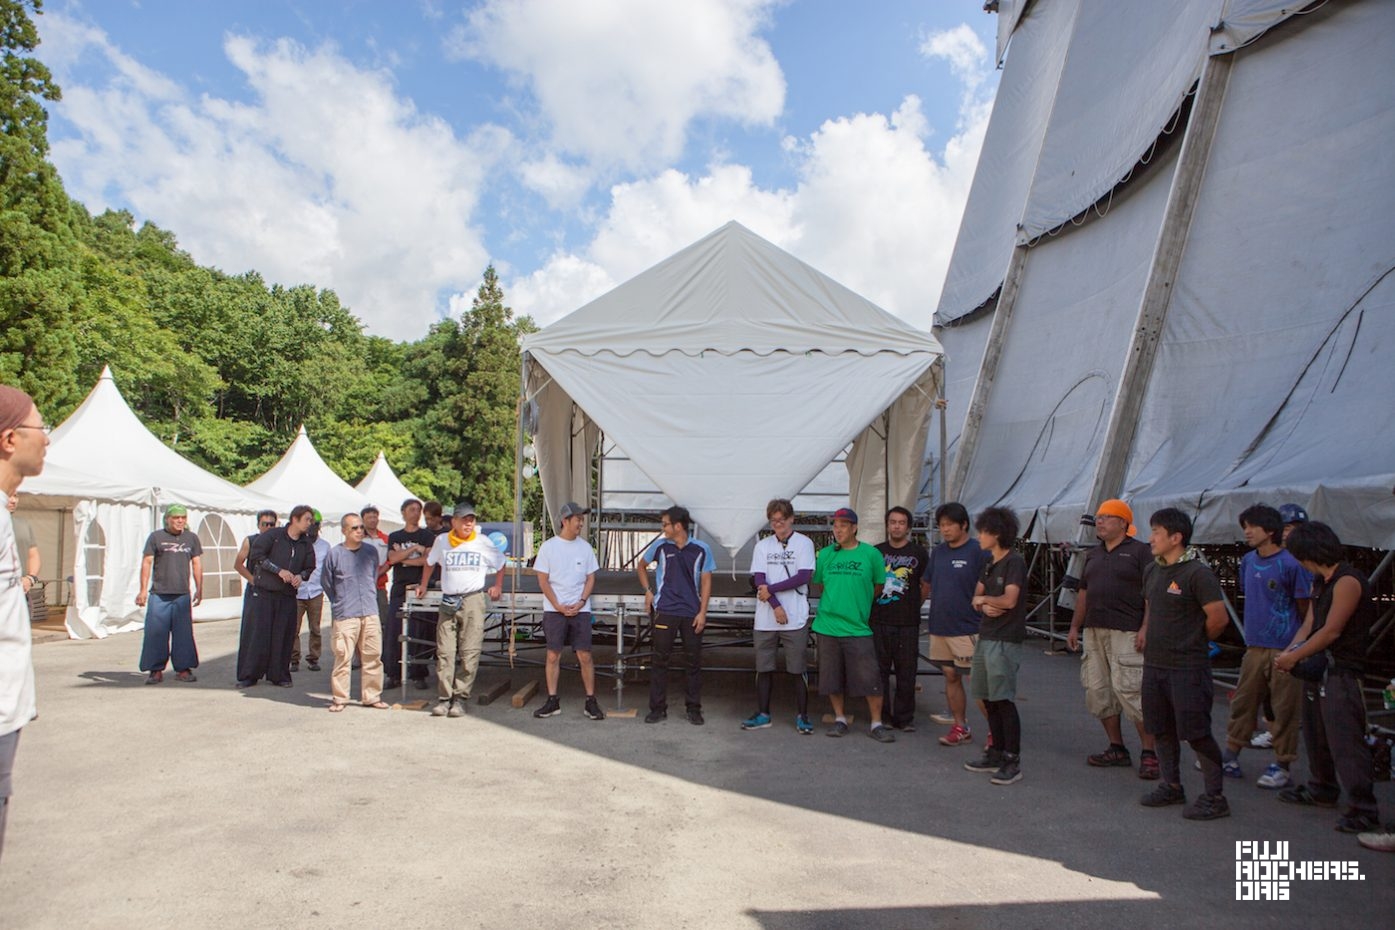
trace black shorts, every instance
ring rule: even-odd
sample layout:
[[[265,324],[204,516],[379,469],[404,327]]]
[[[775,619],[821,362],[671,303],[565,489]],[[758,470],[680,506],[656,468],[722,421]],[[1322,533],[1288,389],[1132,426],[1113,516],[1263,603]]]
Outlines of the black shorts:
[[[820,695],[841,694],[851,697],[877,696],[881,694],[879,669],[872,636],[840,637],[819,634],[817,638],[819,664],[818,675]]]
[[[583,611],[572,617],[567,617],[558,612],[547,611],[543,616],[543,626],[548,651],[561,652],[569,643],[576,652],[589,652],[592,648],[592,613]]]
[[[1214,693],[1210,667],[1191,669],[1171,669],[1145,665],[1143,671],[1141,698],[1144,728],[1151,735],[1175,735],[1179,740],[1190,741],[1212,735],[1212,709]]]

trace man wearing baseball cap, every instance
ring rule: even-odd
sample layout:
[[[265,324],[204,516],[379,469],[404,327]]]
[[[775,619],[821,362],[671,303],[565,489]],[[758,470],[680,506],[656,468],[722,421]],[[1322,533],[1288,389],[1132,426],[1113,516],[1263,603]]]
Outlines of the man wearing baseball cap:
[[[25,570],[16,547],[10,513],[0,507],[0,853],[3,849],[13,766],[22,727],[37,716],[31,640],[31,625],[22,584]],[[48,429],[31,397],[24,392],[6,385],[0,385],[0,489],[7,495],[14,495],[24,478],[41,474],[48,443]]]
[[[1278,508],[1279,513],[1283,524],[1282,543],[1286,544],[1290,534],[1296,526],[1309,521],[1309,516],[1303,507],[1295,503],[1285,503]]]
[[[569,642],[576,654],[585,691],[584,715],[593,721],[606,718],[595,697],[595,678],[592,660],[592,619],[590,597],[599,567],[595,552],[582,534],[588,509],[574,502],[567,502],[561,507],[557,524],[558,534],[540,545],[534,564],[534,571],[548,606],[543,615],[543,627],[546,639],[545,677],[548,695],[544,704],[532,714],[536,718],[550,717],[562,713],[558,691],[562,653]]]
[[[202,600],[202,547],[197,535],[187,529],[188,513],[184,505],[174,504],[165,509],[164,528],[151,533],[146,542],[140,572],[140,586],[136,598],[137,606],[147,607],[139,669],[148,672],[147,685],[161,684],[166,665],[172,661],[178,682],[192,682],[196,680],[192,670],[199,664],[192,626],[192,608]],[[191,599],[189,581],[192,573],[194,591]]]
[[[885,560],[876,548],[857,539],[858,515],[851,508],[841,508],[832,515],[834,543],[818,553],[812,582],[823,587],[812,628],[818,637],[819,691],[829,699],[835,717],[826,734],[835,737],[847,735],[849,728],[845,711],[845,696],[866,697],[871,727],[869,735],[880,743],[895,742],[895,736],[882,721],[883,695],[870,621],[872,605],[886,579]]]
[[[496,600],[501,596],[506,559],[498,547],[478,530],[476,509],[472,503],[462,502],[454,508],[449,532],[435,538],[416,588],[416,597],[424,597],[436,567],[440,565],[442,598],[438,616],[436,654],[438,685],[438,701],[431,711],[431,716],[464,716],[476,675],[483,644],[487,603],[484,596],[490,573],[497,572],[497,579],[488,591],[489,598]]]
[[[1143,658],[1136,640],[1144,618],[1143,571],[1152,558],[1149,545],[1131,536],[1133,513],[1122,499],[1103,500],[1095,512],[1095,532],[1101,544],[1086,551],[1067,646],[1074,651],[1083,641],[1085,652],[1080,670],[1088,711],[1101,721],[1110,745],[1102,752],[1087,757],[1088,764],[1096,767],[1131,766],[1132,760],[1122,737],[1121,712],[1137,727],[1141,746],[1139,777],[1151,780],[1160,777],[1154,739],[1143,728],[1141,693]]]

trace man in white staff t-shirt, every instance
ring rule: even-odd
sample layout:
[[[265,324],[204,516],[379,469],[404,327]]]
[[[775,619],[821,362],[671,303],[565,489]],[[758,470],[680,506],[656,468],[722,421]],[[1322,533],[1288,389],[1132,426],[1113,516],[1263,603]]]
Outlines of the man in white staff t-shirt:
[[[807,657],[808,585],[815,567],[816,555],[812,541],[794,530],[794,512],[790,500],[776,499],[767,503],[766,516],[774,533],[758,541],[753,552],[751,570],[758,597],[753,634],[756,657],[758,707],[756,713],[741,723],[746,731],[771,727],[770,702],[778,649],[783,647],[786,671],[794,677],[797,709],[795,727],[802,736],[812,734],[813,728],[808,716]]]
[[[431,710],[431,716],[463,717],[477,672],[483,643],[486,610],[485,589],[491,571],[499,574],[487,595],[495,601],[502,593],[505,557],[492,541],[479,532],[473,503],[461,503],[455,507],[449,532],[436,536],[415,592],[418,598],[424,597],[436,567],[440,565],[442,598],[437,626],[438,703]]]
[[[571,644],[577,656],[586,697],[584,713],[591,720],[603,720],[605,716],[596,699],[592,650],[592,619],[590,598],[599,566],[594,550],[581,535],[588,509],[574,502],[566,502],[559,512],[558,535],[543,543],[535,560],[534,569],[547,604],[542,621],[547,645],[545,676],[548,693],[547,701],[532,715],[536,718],[550,717],[561,713],[558,691],[561,657],[566,645]]]

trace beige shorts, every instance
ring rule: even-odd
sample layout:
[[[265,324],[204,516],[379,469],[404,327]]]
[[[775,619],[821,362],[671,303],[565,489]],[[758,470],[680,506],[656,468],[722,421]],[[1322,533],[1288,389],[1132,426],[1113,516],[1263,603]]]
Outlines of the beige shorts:
[[[932,663],[942,666],[951,665],[958,669],[966,671],[970,668],[978,639],[978,635],[965,635],[948,637],[931,634],[930,639],[930,652],[929,657]]]
[[[1142,721],[1141,690],[1143,657],[1135,648],[1136,633],[1100,628],[1088,627],[1083,630],[1084,658],[1081,665],[1081,681],[1085,691],[1087,710],[1099,719],[1124,714],[1130,721]]]

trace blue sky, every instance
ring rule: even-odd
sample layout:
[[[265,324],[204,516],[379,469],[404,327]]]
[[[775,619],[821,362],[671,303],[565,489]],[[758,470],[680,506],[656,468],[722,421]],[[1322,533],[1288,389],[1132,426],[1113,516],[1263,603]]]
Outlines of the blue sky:
[[[839,0],[582,0],[373,0],[182,0],[49,0],[40,19],[41,56],[55,71],[65,98],[50,108],[53,157],[71,193],[95,211],[118,206],[173,231],[197,260],[235,273],[255,268],[273,282],[333,287],[374,333],[414,340],[434,318],[466,307],[486,263],[496,264],[515,310],[548,323],[733,218],[918,326],[929,326],[996,86],[991,54],[996,22],[976,0],[850,3]]]

